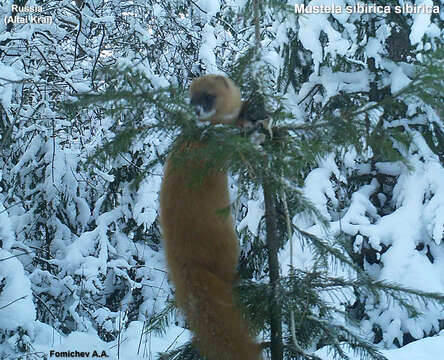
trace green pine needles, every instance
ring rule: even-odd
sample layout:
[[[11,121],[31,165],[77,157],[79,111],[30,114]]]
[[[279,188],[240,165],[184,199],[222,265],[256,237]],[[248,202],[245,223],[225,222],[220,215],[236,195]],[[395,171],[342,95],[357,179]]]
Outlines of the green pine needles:
[[[241,86],[246,105],[241,115],[253,126],[244,128],[229,126],[197,126],[183,89],[154,87],[148,77],[141,72],[127,68],[109,68],[103,70],[100,91],[79,96],[64,108],[82,112],[99,111],[104,118],[112,119],[113,138],[99,148],[92,160],[96,167],[129,152],[137,151],[135,143],[153,136],[173,138],[180,132],[184,143],[196,138],[206,141],[205,153],[188,154],[175,158],[178,166],[194,157],[207,159],[202,175],[196,173],[196,181],[205,176],[205,172],[216,168],[228,170],[237,178],[240,197],[246,198],[262,189],[267,206],[256,235],[244,230],[239,233],[243,244],[250,244],[244,252],[239,269],[241,280],[238,288],[239,300],[249,317],[266,353],[274,346],[272,360],[280,360],[276,354],[286,359],[319,359],[312,351],[327,346],[334,359],[351,359],[350,353],[362,359],[385,359],[374,344],[378,342],[377,328],[370,329],[374,336],[360,333],[359,322],[366,317],[365,304],[375,304],[381,301],[395,303],[412,317],[420,315],[410,299],[419,298],[429,304],[444,304],[444,295],[416,290],[374,279],[365,270],[363,264],[365,255],[353,250],[354,237],[329,228],[329,219],[301,194],[305,178],[319,160],[330,153],[341,154],[345,149],[352,148],[365,159],[373,158],[370,162],[402,160],[406,163],[405,148],[411,143],[411,135],[403,131],[400,125],[384,126],[391,119],[395,120],[408,109],[406,103],[416,97],[436,110],[443,121],[443,53],[440,49],[428,55],[429,59],[417,67],[417,74],[409,85],[392,94],[387,93],[378,100],[372,101],[364,93],[343,93],[330,97],[325,104],[309,102],[305,105],[313,110],[310,117],[300,122],[288,109],[283,96],[277,95],[275,83],[267,76],[267,69],[256,64],[257,59],[254,51],[247,52],[231,70],[231,77]],[[312,252],[314,261],[310,271],[293,267],[282,273],[283,264],[271,264],[288,241],[299,241]],[[442,153],[444,147],[442,126],[432,124],[422,127],[430,147]],[[165,310],[151,316],[145,329],[162,332],[172,322],[171,307],[167,306]],[[198,359],[199,355],[189,344],[160,355],[162,359]],[[153,166],[164,163],[167,150],[138,170],[132,181],[136,187],[144,177],[149,176]],[[298,214],[302,214],[309,223],[320,224],[318,236],[288,221]],[[358,176],[348,187],[356,190],[370,178]],[[319,89],[314,89],[306,95],[311,98]],[[348,200],[343,198],[342,206],[346,207]],[[353,274],[345,277],[336,274]],[[335,179],[340,193],[340,183]],[[337,220],[342,215],[338,209]]]

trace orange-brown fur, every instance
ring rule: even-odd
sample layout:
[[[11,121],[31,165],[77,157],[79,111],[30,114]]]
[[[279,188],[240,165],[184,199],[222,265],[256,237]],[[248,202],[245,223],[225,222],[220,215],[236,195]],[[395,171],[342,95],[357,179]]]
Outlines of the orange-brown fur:
[[[210,170],[200,182],[195,175],[201,172],[205,159],[192,159],[184,161],[174,161],[174,149],[166,165],[160,196],[161,219],[166,255],[170,277],[176,288],[175,294],[177,305],[182,309],[194,334],[194,340],[201,354],[210,360],[261,360],[260,349],[251,337],[248,326],[234,300],[233,286],[236,275],[236,266],[239,253],[238,240],[234,231],[230,212],[226,213],[230,206],[229,196],[227,188],[227,174],[217,169]],[[223,114],[238,114],[241,105],[239,92],[231,82],[227,83],[230,88],[235,88],[237,92],[225,92],[227,78],[211,76],[196,79],[191,86],[191,94],[204,88],[217,93],[216,110],[217,117],[212,117],[211,122],[235,122],[235,118],[227,119]],[[204,150],[205,143],[200,140],[176,147],[176,152]]]

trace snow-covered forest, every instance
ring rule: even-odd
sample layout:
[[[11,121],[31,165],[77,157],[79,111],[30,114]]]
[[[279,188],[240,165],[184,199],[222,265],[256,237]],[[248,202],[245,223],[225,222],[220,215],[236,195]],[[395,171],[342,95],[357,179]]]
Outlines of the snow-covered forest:
[[[230,77],[240,87],[253,126],[245,129],[220,128],[220,141],[230,149],[218,150],[228,165],[231,202],[241,249],[237,294],[252,323],[266,359],[364,359],[417,360],[444,359],[444,127],[444,1],[432,0],[358,2],[351,0],[280,1],[276,0],[0,0],[0,359],[55,358],[71,350],[70,357],[101,357],[113,359],[200,359],[190,343],[192,335],[183,316],[174,307],[174,289],[168,279],[158,213],[158,197],[167,150],[188,119],[194,121],[187,90],[194,77],[216,73]],[[268,261],[274,248],[279,261],[277,269]],[[280,331],[270,324],[280,323]]]

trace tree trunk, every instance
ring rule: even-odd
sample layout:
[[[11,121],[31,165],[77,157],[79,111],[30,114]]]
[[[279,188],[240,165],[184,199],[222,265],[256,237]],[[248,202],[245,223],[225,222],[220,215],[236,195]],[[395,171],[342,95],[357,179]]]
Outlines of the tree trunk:
[[[271,296],[270,313],[271,340],[270,347],[272,360],[283,360],[282,330],[282,318],[281,303],[279,297],[279,263],[278,259],[279,243],[277,235],[277,224],[276,201],[275,193],[272,189],[269,184],[265,183],[264,186],[265,211],[266,229],[266,243],[268,252],[269,274],[271,291],[272,297]]]

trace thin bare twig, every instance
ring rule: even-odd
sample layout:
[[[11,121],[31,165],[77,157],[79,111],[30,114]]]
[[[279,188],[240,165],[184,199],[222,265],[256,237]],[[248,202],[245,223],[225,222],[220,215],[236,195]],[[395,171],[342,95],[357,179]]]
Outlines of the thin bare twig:
[[[0,306],[0,310],[5,308],[11,305],[16,302],[26,298],[29,296],[27,295],[25,295],[21,297],[15,300],[14,300],[7,304],[1,307]]]

